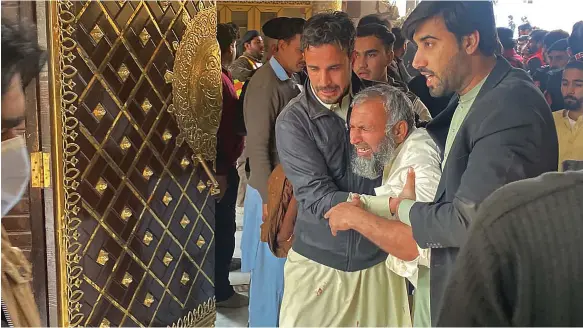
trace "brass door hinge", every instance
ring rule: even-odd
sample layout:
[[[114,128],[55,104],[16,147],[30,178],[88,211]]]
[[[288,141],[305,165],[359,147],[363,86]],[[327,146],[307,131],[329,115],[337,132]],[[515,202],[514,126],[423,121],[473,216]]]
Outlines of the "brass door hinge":
[[[30,154],[31,160],[31,187],[36,188],[49,188],[51,185],[50,162],[50,153],[42,152],[34,152]]]

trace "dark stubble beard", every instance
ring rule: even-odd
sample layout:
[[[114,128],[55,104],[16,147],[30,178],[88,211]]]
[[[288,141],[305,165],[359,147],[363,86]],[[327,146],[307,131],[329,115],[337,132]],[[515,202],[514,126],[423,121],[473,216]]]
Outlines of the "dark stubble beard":
[[[437,77],[439,82],[433,88],[429,88],[430,95],[433,97],[441,97],[455,92],[460,88],[465,74],[467,74],[464,71],[461,48],[456,55],[450,58],[445,68],[441,77]]]
[[[564,101],[565,109],[575,111],[579,111],[583,109],[583,99],[578,99],[574,97],[569,96],[564,98]]]
[[[355,147],[352,147],[351,162],[351,166],[352,172],[359,176],[373,180],[381,176],[382,176],[384,168],[395,155],[396,145],[392,138],[385,136],[377,151],[373,153],[370,158],[358,157]]]

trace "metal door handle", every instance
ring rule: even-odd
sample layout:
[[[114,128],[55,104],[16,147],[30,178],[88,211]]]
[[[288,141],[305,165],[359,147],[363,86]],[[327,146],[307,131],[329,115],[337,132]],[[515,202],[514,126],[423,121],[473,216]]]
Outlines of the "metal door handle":
[[[203,158],[201,154],[198,154],[193,156],[193,160],[198,161],[202,166],[210,180],[212,184],[211,191],[210,189],[210,194],[214,196],[220,193],[220,188],[219,184],[212,171],[206,162]]]

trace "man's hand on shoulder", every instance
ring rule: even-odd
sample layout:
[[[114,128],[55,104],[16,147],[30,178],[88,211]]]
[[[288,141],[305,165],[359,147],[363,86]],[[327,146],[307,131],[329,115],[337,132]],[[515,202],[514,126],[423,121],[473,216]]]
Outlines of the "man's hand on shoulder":
[[[389,207],[392,215],[396,215],[398,208],[400,204],[403,199],[416,200],[415,183],[415,172],[412,167],[408,169],[407,175],[406,182],[398,198],[392,198],[394,197],[389,198]]]
[[[324,218],[329,220],[331,231],[333,236],[336,236],[338,231],[345,231],[353,228],[353,223],[364,211],[361,206],[361,202],[358,195],[353,195],[352,202],[347,202],[341,203],[335,206],[327,212],[324,216]]]

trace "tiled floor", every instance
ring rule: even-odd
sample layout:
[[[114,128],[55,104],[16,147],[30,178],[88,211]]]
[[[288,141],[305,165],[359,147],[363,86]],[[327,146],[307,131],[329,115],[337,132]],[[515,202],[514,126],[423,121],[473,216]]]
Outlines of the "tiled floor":
[[[247,327],[248,319],[248,311],[247,307],[235,309],[217,308],[217,318],[215,324],[216,327]],[[242,294],[248,295],[249,278],[250,278],[248,273],[237,272],[230,272],[230,280],[236,292],[240,292]],[[242,214],[238,211],[236,219],[237,225],[237,230],[235,235],[236,243],[234,254],[234,258],[241,258],[241,251],[240,247],[242,234],[243,218]]]

